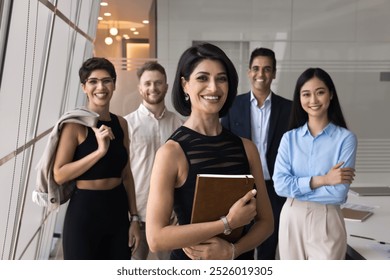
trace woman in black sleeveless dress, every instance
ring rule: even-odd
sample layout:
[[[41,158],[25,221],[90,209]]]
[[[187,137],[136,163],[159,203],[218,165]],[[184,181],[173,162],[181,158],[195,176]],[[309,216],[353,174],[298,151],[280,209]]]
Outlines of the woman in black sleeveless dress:
[[[174,107],[181,114],[189,117],[186,121],[157,152],[151,178],[150,191],[147,209],[146,227],[148,243],[152,251],[172,250],[171,259],[254,259],[253,249],[260,245],[273,231],[273,216],[263,177],[259,155],[255,146],[251,141],[239,137],[222,128],[219,120],[229,109],[237,93],[238,77],[233,64],[223,51],[214,45],[208,43],[188,48],[182,55],[179,61],[172,94]],[[190,224],[196,177],[199,173],[208,174],[250,174],[254,175],[257,192],[252,190],[235,203],[224,218],[210,222]],[[238,240],[231,243],[215,236],[245,225],[244,235]],[[169,224],[169,218],[173,209],[177,215],[179,224],[175,226]]]

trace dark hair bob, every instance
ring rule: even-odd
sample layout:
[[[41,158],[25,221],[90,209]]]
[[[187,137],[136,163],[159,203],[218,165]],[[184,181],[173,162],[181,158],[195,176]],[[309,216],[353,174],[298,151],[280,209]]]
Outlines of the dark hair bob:
[[[238,74],[232,62],[220,48],[210,43],[202,43],[191,47],[184,51],[179,60],[176,73],[172,91],[172,103],[177,112],[184,116],[189,116],[191,113],[191,102],[185,100],[185,93],[182,86],[182,78],[188,81],[191,74],[200,62],[207,59],[219,61],[224,66],[228,80],[228,95],[225,103],[219,112],[219,116],[222,117],[227,113],[233,102],[237,94],[238,80]]]

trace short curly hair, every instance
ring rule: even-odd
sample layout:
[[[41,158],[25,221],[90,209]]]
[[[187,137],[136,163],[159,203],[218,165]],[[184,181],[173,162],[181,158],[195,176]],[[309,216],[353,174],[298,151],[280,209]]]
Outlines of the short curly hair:
[[[110,76],[114,81],[115,84],[117,76],[114,65],[108,60],[106,58],[98,57],[93,57],[88,59],[82,64],[82,65],[79,70],[79,75],[80,81],[83,85],[94,70],[104,70],[108,72]]]

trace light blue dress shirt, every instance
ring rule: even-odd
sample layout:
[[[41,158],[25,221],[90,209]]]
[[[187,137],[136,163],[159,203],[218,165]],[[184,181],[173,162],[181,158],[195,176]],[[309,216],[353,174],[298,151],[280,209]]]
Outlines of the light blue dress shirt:
[[[263,173],[265,181],[272,179],[269,173],[266,159],[267,145],[269,127],[269,123],[271,111],[271,98],[272,92],[268,95],[261,107],[258,106],[258,103],[251,90],[250,104],[251,110],[251,128],[252,140],[256,146],[259,152],[262,165]]]
[[[312,190],[310,187],[310,181],[312,176],[321,176],[327,174],[331,168],[340,162],[344,162],[343,167],[350,167],[355,168],[357,144],[357,138],[354,133],[346,129],[330,123],[326,126],[324,130],[315,137],[312,136],[306,124],[301,127],[288,131],[283,136],[279,148],[275,164],[275,168],[273,177],[275,190],[279,196],[295,198],[301,201],[309,201],[324,204],[332,204],[339,205],[346,202],[349,185],[345,184],[340,184],[332,186],[323,186]]]

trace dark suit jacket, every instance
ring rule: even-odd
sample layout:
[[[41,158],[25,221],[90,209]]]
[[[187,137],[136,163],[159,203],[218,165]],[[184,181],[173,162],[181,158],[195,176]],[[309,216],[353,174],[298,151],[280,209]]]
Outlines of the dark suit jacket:
[[[272,93],[271,106],[271,110],[268,135],[266,156],[268,169],[272,180],[272,176],[274,171],[274,166],[280,142],[283,135],[287,130],[288,126],[292,102],[292,101]],[[237,135],[251,140],[251,126],[250,93],[249,91],[248,93],[237,95],[234,102],[227,115],[221,119],[222,125]]]

